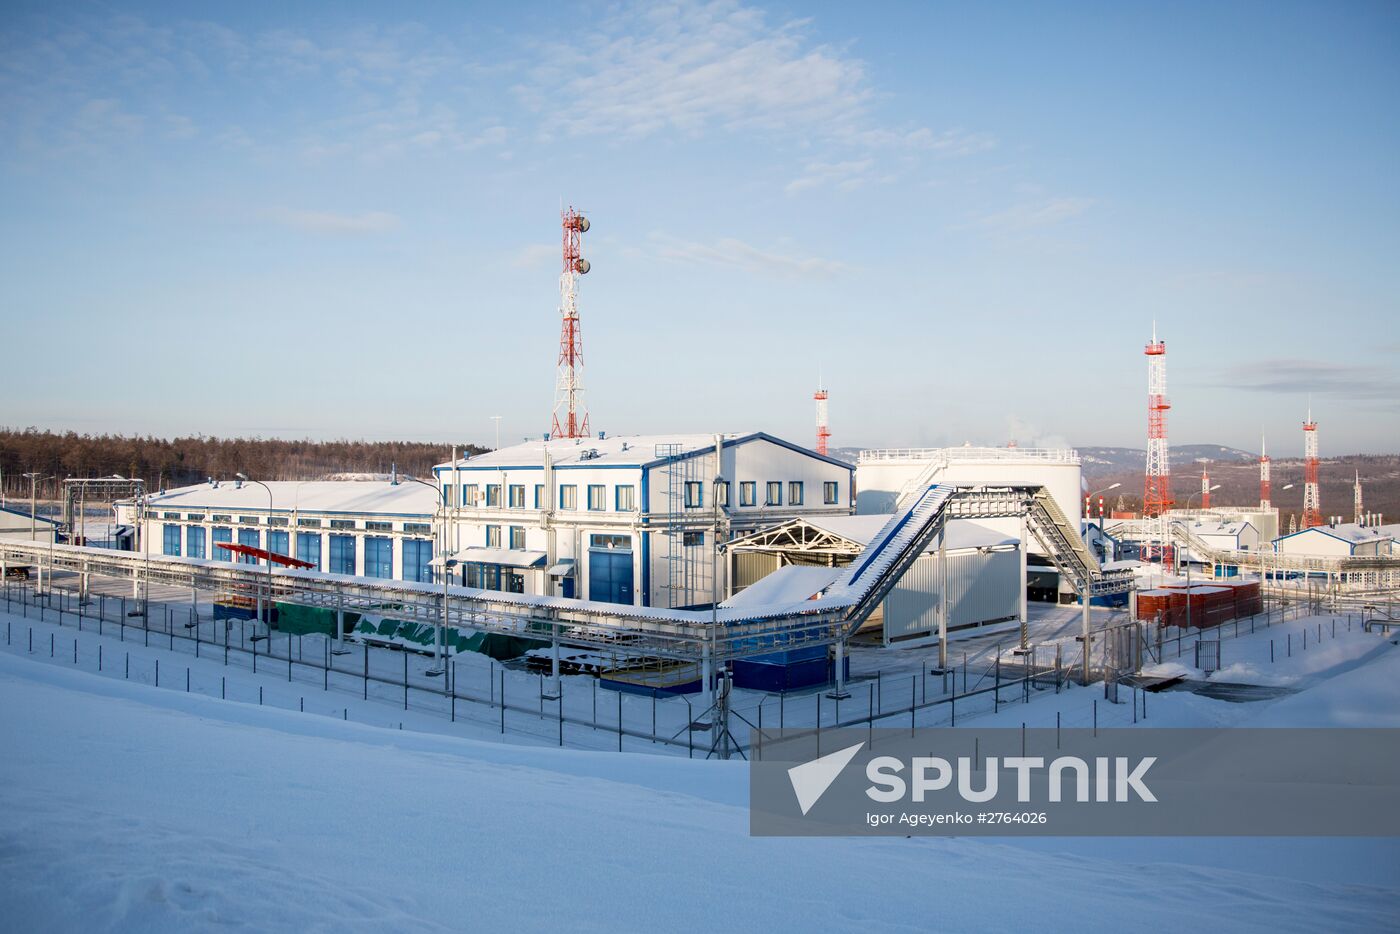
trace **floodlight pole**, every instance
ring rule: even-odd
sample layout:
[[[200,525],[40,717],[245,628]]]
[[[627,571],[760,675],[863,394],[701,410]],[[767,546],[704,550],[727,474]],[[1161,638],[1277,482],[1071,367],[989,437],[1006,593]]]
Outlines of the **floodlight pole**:
[[[266,561],[267,575],[266,574],[267,610],[266,623],[268,628],[269,652],[271,645],[270,639],[273,604],[272,566],[270,545],[271,523],[272,514],[274,507],[274,500],[272,492],[267,484],[261,481],[252,479],[241,473],[235,473],[236,477],[241,480],[262,486],[269,496],[268,520],[267,524],[268,532],[264,542],[267,546],[268,557]],[[256,602],[256,612],[260,620],[263,612],[263,601],[260,594]]]
[[[433,489],[438,502],[434,514],[435,520],[439,517],[437,538],[441,551],[438,556],[442,562],[443,596],[441,619],[436,632],[434,651],[434,667],[425,671],[425,675],[436,677],[443,674],[446,669],[446,656],[445,633],[448,619],[450,570],[458,562],[447,557],[447,528],[448,512],[446,487],[411,476],[404,477],[409,480]],[[453,469],[456,473],[455,449]]]
[[[1091,675],[1090,649],[1091,645],[1091,618],[1092,576],[1087,569],[1082,585],[1081,602],[1081,638],[1083,649],[1083,682],[1088,685]],[[1089,494],[1087,498],[1090,502],[1095,496],[1119,487],[1121,483],[1115,483],[1107,487]],[[1023,649],[1025,645],[1025,634],[1029,628],[1023,623]],[[1102,516],[1100,522],[1100,535],[1103,536]]]

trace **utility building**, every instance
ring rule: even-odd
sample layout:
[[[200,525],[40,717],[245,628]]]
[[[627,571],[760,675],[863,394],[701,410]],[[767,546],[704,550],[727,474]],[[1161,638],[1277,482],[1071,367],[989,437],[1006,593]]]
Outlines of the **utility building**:
[[[1079,453],[1071,449],[963,446],[947,448],[861,450],[857,471],[858,513],[891,513],[905,506],[911,497],[932,483],[974,484],[994,486],[998,484],[1042,484],[1072,528],[1081,528],[1083,487]],[[1039,597],[1067,601],[1074,598],[1073,586],[1063,580],[1037,540],[1026,541],[1029,584]],[[990,519],[984,525],[1025,542],[1020,519]]]
[[[797,516],[846,516],[853,510],[853,466],[763,433],[737,435],[624,436],[530,441],[434,468],[445,497],[451,558],[458,563],[454,578],[465,586],[655,607],[694,607],[725,599],[728,589],[715,544]]]

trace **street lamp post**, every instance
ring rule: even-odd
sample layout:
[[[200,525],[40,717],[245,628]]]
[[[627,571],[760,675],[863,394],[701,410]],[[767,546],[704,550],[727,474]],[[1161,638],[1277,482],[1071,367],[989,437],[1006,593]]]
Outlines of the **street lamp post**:
[[[1086,575],[1082,583],[1081,604],[1081,639],[1083,651],[1083,678],[1086,685],[1090,678],[1091,614],[1091,580],[1086,570]],[[1025,614],[1023,614],[1022,633],[1022,649],[1027,649],[1028,627]],[[1107,487],[1089,494],[1088,500],[1092,501],[1093,497],[1119,487],[1122,483],[1114,483]],[[1103,534],[1102,516],[1100,522],[1100,533]]]
[[[22,475],[31,481],[31,542],[37,541],[37,484],[41,479],[46,480],[53,477],[44,477],[41,472],[28,472]],[[52,587],[52,555],[51,555],[49,572],[50,578],[49,586]],[[56,530],[50,529],[51,544]],[[42,585],[42,567],[40,573],[40,590]],[[37,588],[35,596],[40,596]]]
[[[711,689],[709,682],[710,676],[708,669],[713,669],[717,661],[717,646],[720,560],[721,550],[721,516],[720,493],[726,479],[718,470],[712,482],[712,517],[713,533],[712,566],[712,620],[705,647],[705,656],[708,660],[703,677],[707,680],[702,689],[709,691],[714,709],[711,717],[712,739],[720,740],[722,758],[729,759],[727,709],[723,723],[721,721],[717,691]],[[715,730],[721,731],[716,737]],[[713,740],[710,748],[715,748]]]
[[[447,556],[447,512],[446,489],[435,484],[412,476],[407,476],[403,478],[428,487],[434,491],[437,502],[434,513],[435,520],[439,518],[437,538],[440,552],[437,558],[441,560],[443,583],[443,599],[441,620],[437,628],[435,643],[433,667],[425,671],[425,675],[436,677],[443,674],[446,669],[445,631],[448,617],[450,569],[457,565],[457,561]]]
[[[269,651],[272,649],[270,640],[273,600],[272,568],[270,544],[271,520],[274,504],[274,500],[272,492],[267,484],[258,480],[253,480],[243,473],[234,474],[239,480],[256,484],[263,487],[269,497],[268,520],[268,533],[267,540],[269,556],[266,560],[267,576],[266,590],[267,596],[266,600],[267,608],[266,622],[268,627]],[[256,613],[261,619],[263,612],[263,601],[259,595],[256,605]]]

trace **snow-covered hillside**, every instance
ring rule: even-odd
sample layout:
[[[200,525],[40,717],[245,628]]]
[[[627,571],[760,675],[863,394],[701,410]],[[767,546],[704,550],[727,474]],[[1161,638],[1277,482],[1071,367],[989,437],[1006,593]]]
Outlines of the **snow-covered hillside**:
[[[961,839],[769,839],[748,837],[745,765],[654,756],[524,747],[375,727],[100,677],[12,649],[0,653],[0,783],[7,801],[0,813],[0,917],[16,931],[309,930],[959,930],[1119,930],[1158,923],[1184,929],[1287,930],[1381,930],[1400,916],[1393,841],[1039,841],[1013,844]],[[1334,696],[1380,691],[1393,701],[1400,651],[1380,650],[1324,683]],[[1317,719],[1303,692],[1286,699],[1299,719]],[[1232,854],[1226,865],[1191,858],[1225,846]],[[1296,856],[1324,854],[1330,865],[1309,873]]]

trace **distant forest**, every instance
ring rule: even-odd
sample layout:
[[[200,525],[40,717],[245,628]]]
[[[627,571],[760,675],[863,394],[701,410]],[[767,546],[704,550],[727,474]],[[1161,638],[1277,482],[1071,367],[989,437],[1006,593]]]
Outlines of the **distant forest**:
[[[210,477],[227,479],[239,472],[260,480],[311,480],[342,474],[388,474],[395,464],[400,472],[425,478],[432,466],[450,459],[451,443],[287,440],[252,438],[188,437],[171,439],[52,432],[33,429],[16,430],[0,428],[0,470],[6,497],[18,499],[30,496],[30,483],[21,474],[37,471],[52,479],[39,484],[39,498],[58,498],[63,478],[119,475],[145,480],[149,490],[167,489],[204,481]],[[472,445],[458,445],[465,454],[483,453],[487,449]]]

